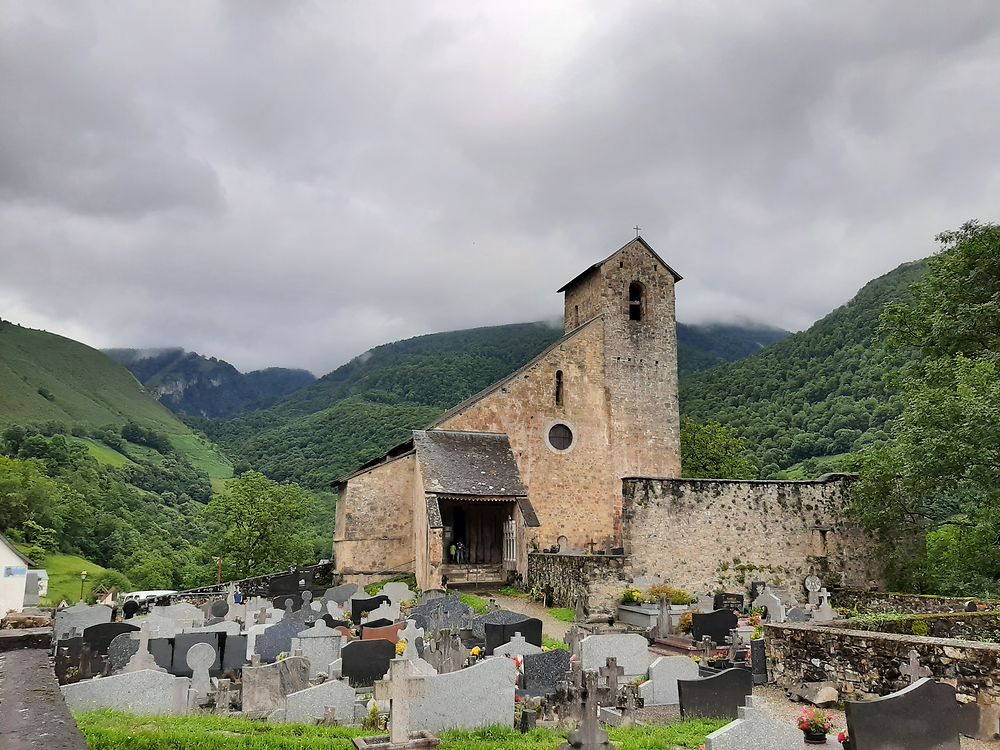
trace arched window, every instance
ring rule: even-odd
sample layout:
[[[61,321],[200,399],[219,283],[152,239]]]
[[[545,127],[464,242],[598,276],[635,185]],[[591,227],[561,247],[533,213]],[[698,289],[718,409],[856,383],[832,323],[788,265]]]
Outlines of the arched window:
[[[628,294],[628,302],[629,320],[636,321],[641,321],[644,313],[644,286],[639,282],[632,282],[629,287]]]
[[[559,369],[555,374],[555,381],[554,400],[556,406],[562,406],[563,402],[563,372]]]

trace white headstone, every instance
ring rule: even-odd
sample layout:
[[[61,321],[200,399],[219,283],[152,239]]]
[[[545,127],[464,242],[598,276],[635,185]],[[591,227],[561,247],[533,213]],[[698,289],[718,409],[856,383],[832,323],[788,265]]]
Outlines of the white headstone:
[[[584,671],[594,671],[605,665],[608,657],[616,657],[619,666],[623,667],[625,676],[629,678],[646,675],[650,664],[650,660],[647,640],[642,636],[634,634],[607,634],[591,635],[581,640],[582,667]]]
[[[704,746],[706,750],[745,750],[752,748],[763,750],[784,750],[788,748],[798,748],[803,746],[803,736],[801,731],[785,717],[780,718],[773,714],[764,699],[752,696],[746,696],[746,705],[738,708],[738,719],[708,735]]]
[[[187,712],[187,697],[190,679],[182,677],[176,677],[165,672],[149,670],[141,670],[81,682],[60,687],[67,706],[73,712],[79,712],[109,709],[139,716],[154,715],[179,715]]]
[[[334,718],[342,725],[354,724],[354,708],[357,695],[355,690],[345,682],[338,679],[331,679],[319,685],[289,694],[286,699],[286,709],[284,720],[289,723],[314,724],[326,717],[326,708],[331,707],[335,710]]]
[[[640,694],[644,701],[644,706],[679,705],[679,697],[677,681],[681,679],[687,680],[699,678],[699,665],[688,656],[662,656],[655,659],[649,668],[649,680],[640,685]]]
[[[451,729],[475,729],[495,725],[507,725],[512,721],[517,671],[512,659],[499,657],[490,657],[471,667],[454,672],[424,677],[425,695],[413,701],[411,707],[411,729],[435,732]]]
[[[413,600],[417,597],[404,582],[391,582],[386,584],[382,589],[381,594],[389,597],[392,603],[398,607],[402,602]]]
[[[516,632],[509,642],[495,648],[493,653],[497,656],[502,656],[511,657],[542,653],[542,649],[534,644],[528,643],[520,633]]]
[[[773,623],[781,623],[785,621],[785,607],[781,600],[771,591],[769,586],[765,585],[764,589],[758,597],[752,603],[752,607],[766,607],[768,615],[768,622]]]

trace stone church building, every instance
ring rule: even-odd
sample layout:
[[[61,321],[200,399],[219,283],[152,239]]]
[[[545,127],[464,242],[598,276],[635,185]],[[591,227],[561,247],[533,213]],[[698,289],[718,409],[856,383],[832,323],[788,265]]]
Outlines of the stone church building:
[[[546,550],[617,550],[632,556],[630,540],[649,537],[635,534],[628,523],[637,510],[622,511],[631,478],[653,477],[669,482],[680,476],[680,457],[675,286],[682,278],[639,236],[570,280],[558,291],[564,294],[564,335],[519,370],[458,405],[404,443],[335,483],[339,491],[334,542],[336,569],[346,580],[413,571],[421,589],[441,587],[443,576],[451,580],[503,581],[515,573],[526,581],[531,553]],[[815,552],[810,525],[833,523],[828,518],[802,520],[803,543],[789,553],[797,561]]]

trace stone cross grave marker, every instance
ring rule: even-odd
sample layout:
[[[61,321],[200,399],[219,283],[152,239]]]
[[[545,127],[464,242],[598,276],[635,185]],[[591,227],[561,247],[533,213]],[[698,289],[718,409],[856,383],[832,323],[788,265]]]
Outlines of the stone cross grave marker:
[[[908,677],[911,684],[922,678],[932,676],[932,671],[928,668],[921,665],[918,652],[914,649],[911,649],[908,654],[908,663],[900,668],[900,674]]]
[[[758,597],[752,603],[753,607],[762,607],[766,608],[768,621],[772,623],[781,623],[785,621],[786,617],[786,608],[779,598],[772,592],[769,586],[765,585],[764,589]]]
[[[671,619],[671,599],[665,596],[660,596],[658,604],[659,608],[656,626],[656,637],[660,639],[664,639],[671,635],[673,630]]]
[[[568,738],[568,742],[561,746],[558,750],[613,750],[614,746],[610,742],[608,734],[601,725],[598,719],[598,691],[599,677],[597,672],[587,671],[584,678],[582,724],[571,732]]]
[[[606,681],[607,699],[605,705],[616,706],[617,704],[619,688],[619,679],[624,676],[624,668],[618,665],[616,657],[608,657],[606,661],[606,665],[599,669],[599,675],[601,679]]]
[[[216,651],[210,644],[202,642],[193,644],[186,654],[186,661],[192,673],[190,690],[195,704],[201,704],[206,700],[212,689],[211,678],[209,672],[216,660]]]
[[[161,672],[166,672],[167,670],[160,667],[156,662],[150,651],[149,645],[150,635],[149,629],[142,627],[138,633],[138,649],[121,670],[122,673],[129,673],[144,670],[153,670]]]
[[[586,622],[586,617],[587,617],[584,597],[580,596],[576,597],[575,610],[575,622]]]
[[[399,634],[399,639],[405,641],[405,650],[401,658],[412,660],[416,659],[420,657],[418,641],[423,641],[425,630],[417,627],[415,621],[407,619],[405,628]]]
[[[819,604],[819,600],[818,593],[822,587],[821,580],[815,574],[811,574],[805,578],[804,585],[808,593],[808,604],[814,607]]]
[[[830,622],[836,618],[836,613],[829,602],[830,594],[824,586],[819,592],[822,601],[818,608],[814,611],[814,620],[818,622]]]
[[[410,741],[410,705],[411,699],[424,697],[424,685],[421,679],[412,677],[412,662],[405,659],[393,659],[390,663],[388,678],[375,682],[375,700],[380,701],[388,701],[390,705],[390,715],[389,726],[391,743],[404,745]]]
[[[581,655],[581,647],[582,637],[579,630],[576,626],[572,626],[567,632],[564,637],[564,641],[569,647],[570,654],[577,656],[579,658]]]

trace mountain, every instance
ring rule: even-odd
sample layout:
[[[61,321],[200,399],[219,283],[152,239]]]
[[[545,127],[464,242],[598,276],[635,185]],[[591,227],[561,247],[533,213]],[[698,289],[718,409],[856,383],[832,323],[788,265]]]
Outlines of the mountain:
[[[194,466],[218,481],[232,475],[231,463],[210,443],[195,433],[169,410],[149,395],[130,372],[100,351],[59,335],[23,327],[6,321],[0,321],[0,425],[41,425],[49,422],[48,433],[70,433],[75,426],[78,431],[97,430],[109,426],[118,429],[130,422],[152,431],[166,435],[174,449]],[[91,451],[98,454],[102,448],[95,444]]]
[[[697,421],[717,421],[737,427],[762,465],[765,477],[804,461],[821,468],[837,463],[815,461],[819,457],[836,457],[885,438],[884,427],[899,412],[886,380],[900,362],[882,348],[876,337],[880,314],[888,301],[908,299],[910,286],[927,270],[924,260],[905,264],[865,285],[852,300],[805,330],[740,361],[689,375],[680,382],[682,414]],[[792,474],[799,478],[802,467],[796,467]]]
[[[330,481],[356,468],[406,438],[411,430],[427,424],[450,407],[516,370],[562,335],[562,328],[538,322],[472,329],[426,335],[376,347],[278,402],[273,408],[222,420],[188,419],[235,456],[278,480],[293,480],[317,489],[326,488]],[[786,331],[750,326],[694,326],[678,324],[680,371],[688,372],[740,358],[788,335]]]
[[[107,349],[106,354],[129,369],[150,392],[175,413],[214,418],[227,418],[238,413],[270,407],[282,397],[312,383],[316,378],[306,370],[273,367],[243,374],[227,361],[206,357],[178,348],[158,349]]]

